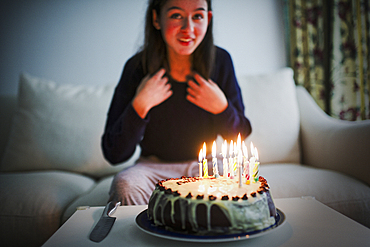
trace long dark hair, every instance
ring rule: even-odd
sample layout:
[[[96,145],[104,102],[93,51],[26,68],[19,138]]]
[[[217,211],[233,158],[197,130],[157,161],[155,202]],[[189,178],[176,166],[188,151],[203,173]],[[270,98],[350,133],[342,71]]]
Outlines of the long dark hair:
[[[161,31],[156,29],[153,25],[153,10],[155,10],[159,18],[161,11],[167,0],[149,0],[146,16],[145,25],[145,35],[144,44],[141,49],[142,53],[142,61],[145,74],[153,74],[158,71],[161,67],[165,67],[167,64],[167,58],[166,45],[162,37]],[[213,17],[209,23],[205,36],[203,40],[192,54],[192,65],[194,70],[206,79],[209,79],[213,67],[215,52],[215,48],[213,38]],[[206,0],[208,6],[208,10],[212,11],[211,0]]]

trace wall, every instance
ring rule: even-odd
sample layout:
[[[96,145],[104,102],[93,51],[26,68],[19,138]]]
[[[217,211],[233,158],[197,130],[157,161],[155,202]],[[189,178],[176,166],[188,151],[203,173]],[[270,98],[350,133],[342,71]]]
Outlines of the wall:
[[[144,18],[147,0],[7,0],[0,0],[0,94],[16,94],[19,72],[27,72],[33,75],[53,80],[59,83],[86,84],[96,84],[117,83],[125,61],[140,47],[143,36]],[[227,49],[232,55],[237,74],[248,74],[270,72],[286,65],[281,0],[265,0],[261,1],[249,0],[213,0],[215,43]]]

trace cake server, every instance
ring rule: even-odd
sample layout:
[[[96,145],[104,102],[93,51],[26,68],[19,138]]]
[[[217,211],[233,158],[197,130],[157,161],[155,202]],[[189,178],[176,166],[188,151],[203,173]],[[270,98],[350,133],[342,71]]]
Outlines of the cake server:
[[[98,222],[95,226],[90,234],[90,240],[96,242],[100,242],[107,236],[111,229],[116,219],[115,217],[111,217],[111,216],[116,210],[121,203],[122,202],[116,202],[118,203],[114,204],[110,201],[105,207],[102,215]]]

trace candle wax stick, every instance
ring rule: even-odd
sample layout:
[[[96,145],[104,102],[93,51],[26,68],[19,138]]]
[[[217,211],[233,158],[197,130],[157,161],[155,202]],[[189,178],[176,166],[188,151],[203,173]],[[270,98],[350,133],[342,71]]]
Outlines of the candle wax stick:
[[[238,174],[239,186],[241,189],[242,185],[242,172],[243,174],[242,165],[242,154],[240,149],[239,148],[238,157]]]
[[[242,155],[239,149],[238,162],[238,172],[239,188],[243,187],[242,186],[242,175],[243,171],[242,168],[243,170],[242,161]]]
[[[206,143],[204,142],[202,151],[203,153],[203,177],[207,178],[208,176],[208,165],[206,157],[207,152],[206,151]]]
[[[202,162],[197,163],[199,164],[199,178],[202,178]]]
[[[234,159],[233,163],[234,161],[233,166],[233,175],[236,180],[237,176],[236,178],[237,175],[237,167],[238,169],[237,165],[238,167],[237,161],[238,163],[238,153],[237,144],[238,143],[234,142]]]
[[[223,177],[226,178],[228,177],[228,163],[226,158],[223,158]]]
[[[241,187],[242,169],[242,156],[241,141],[241,137],[240,133],[239,133],[236,144],[236,150],[237,163],[235,168],[237,169],[238,180],[239,182],[239,187]]]
[[[227,178],[228,174],[228,165],[226,157],[227,149],[227,142],[225,139],[223,144],[222,142],[222,148],[221,148],[223,160],[223,177],[226,178]]]
[[[234,179],[237,175],[237,158],[235,155],[233,163],[233,173]]]
[[[216,143],[214,140],[212,147],[212,155],[213,159],[212,157],[213,173],[214,177],[218,177],[219,176],[218,172],[217,161],[216,155],[217,151]]]
[[[233,153],[233,142],[231,139],[230,143],[229,154],[229,160],[228,169],[229,177],[232,178],[233,176],[233,166],[234,162]]]
[[[254,181],[254,174],[255,158],[253,157],[251,157],[249,163],[249,174],[250,178],[249,178],[251,182]]]
[[[199,168],[199,178],[202,178],[202,164],[203,154],[203,150],[201,149],[199,153],[198,160],[199,158],[199,164],[198,162]]]
[[[228,170],[228,176],[231,177],[232,173],[233,158],[231,157],[229,157]]]
[[[238,174],[239,180],[239,188],[243,187],[242,186],[242,166],[240,162],[239,167],[238,171],[239,170]]]
[[[256,183],[259,179],[259,163],[260,165],[259,161],[259,157],[257,148],[255,146],[255,151],[254,153],[256,158],[256,162],[255,167],[256,165],[255,169],[256,169],[254,180],[255,178],[255,181]]]
[[[245,180],[249,180],[250,179],[249,170],[249,163],[247,159],[245,157],[244,162],[244,177],[247,179]]]
[[[242,142],[243,154],[243,178],[246,178],[247,181],[249,178],[249,171],[248,154],[248,150],[246,146],[244,141]]]
[[[202,177],[207,178],[208,176],[208,166],[207,159],[203,159],[203,172],[204,176]]]
[[[213,158],[212,160],[213,166],[213,174],[215,177],[219,175],[218,172],[217,162],[217,158]]]
[[[259,162],[255,162],[254,167],[253,174],[254,182],[257,182],[259,178]]]

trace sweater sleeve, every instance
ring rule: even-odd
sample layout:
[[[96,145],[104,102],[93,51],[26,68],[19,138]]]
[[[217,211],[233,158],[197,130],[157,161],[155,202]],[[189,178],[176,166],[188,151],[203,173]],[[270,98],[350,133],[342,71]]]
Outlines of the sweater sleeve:
[[[249,136],[252,130],[250,122],[244,115],[244,106],[241,91],[236,78],[234,68],[231,57],[228,52],[220,48],[219,47],[217,54],[216,70],[218,74],[215,77],[217,81],[216,82],[224,92],[226,97],[228,101],[228,106],[225,111],[221,113],[214,116],[215,125],[218,131],[224,138],[229,139],[234,139],[240,133],[243,138]]]
[[[127,61],[120,80],[115,90],[108,113],[105,129],[102,139],[102,148],[104,156],[111,164],[117,164],[128,160],[134,153],[137,145],[142,139],[149,119],[143,119],[138,116],[131,103],[140,82],[143,77],[143,73],[138,61],[138,57],[137,55]]]

